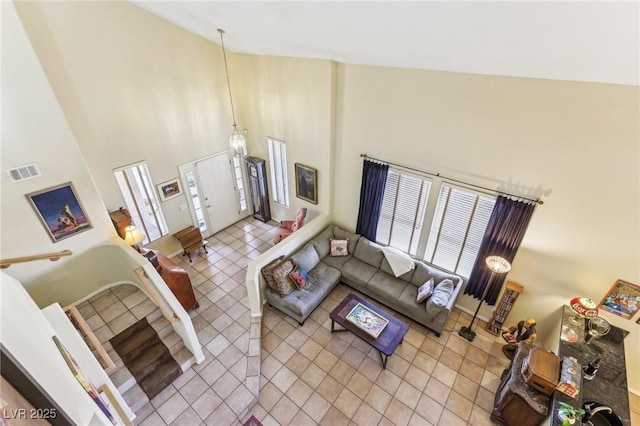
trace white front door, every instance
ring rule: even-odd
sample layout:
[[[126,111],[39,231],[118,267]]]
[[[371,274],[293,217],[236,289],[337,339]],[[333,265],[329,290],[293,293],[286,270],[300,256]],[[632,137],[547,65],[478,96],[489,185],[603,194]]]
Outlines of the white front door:
[[[238,221],[243,217],[240,209],[237,190],[235,186],[235,180],[232,167],[231,159],[228,152],[223,152],[201,161],[197,161],[195,165],[198,177],[199,183],[203,193],[202,198],[210,227],[210,235],[214,234]]]

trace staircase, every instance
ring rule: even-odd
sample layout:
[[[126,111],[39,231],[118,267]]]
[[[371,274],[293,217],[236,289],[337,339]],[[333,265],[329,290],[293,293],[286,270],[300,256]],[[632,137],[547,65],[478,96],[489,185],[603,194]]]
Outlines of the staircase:
[[[149,401],[148,397],[141,388],[132,374],[124,365],[123,361],[108,341],[103,345],[113,360],[116,366],[114,370],[109,373],[109,377],[122,395],[125,401],[134,413],[138,413]],[[174,332],[173,328],[169,323],[162,315],[158,308],[146,317],[151,327],[155,329],[163,343],[168,347],[170,353],[180,366],[184,374],[194,363],[194,359],[192,354],[184,345],[182,339]]]

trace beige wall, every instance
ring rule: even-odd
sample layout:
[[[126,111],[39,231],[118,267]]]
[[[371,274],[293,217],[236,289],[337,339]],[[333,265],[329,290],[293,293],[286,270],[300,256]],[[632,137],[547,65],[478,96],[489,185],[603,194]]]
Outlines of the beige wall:
[[[271,213],[274,220],[295,219],[296,210],[301,207],[308,207],[307,220],[317,216],[321,212],[329,212],[331,204],[333,134],[335,65],[332,61],[252,55],[238,55],[233,59],[236,70],[242,70],[239,88],[239,105],[242,113],[239,119],[243,127],[248,129],[248,154],[268,160],[267,137],[272,137],[286,142],[288,166],[287,170],[290,201],[289,209],[271,201]],[[317,169],[318,187],[318,205],[313,204],[296,197],[294,163],[299,163]]]
[[[105,208],[80,151],[61,109],[11,2],[2,2],[2,76],[2,114],[0,163],[2,168],[1,187],[2,200],[0,209],[1,255],[2,259],[55,252],[67,249],[74,251],[74,256],[62,258],[56,264],[46,260],[12,265],[5,273],[20,280],[30,292],[39,278],[66,264],[97,243],[109,239],[115,232],[105,212]],[[25,195],[36,191],[71,181],[94,228],[55,243],[52,242]],[[13,184],[4,170],[36,161],[42,173],[41,177]],[[40,291],[40,300],[51,300],[62,292],[59,288],[51,287]],[[71,291],[82,292],[85,284],[87,289],[92,289],[91,276]]]
[[[552,331],[560,318],[560,307],[576,296],[589,297],[598,302],[617,278],[640,284],[639,218],[640,170],[638,87],[380,68],[350,65],[339,65],[334,198],[333,212],[337,222],[353,229],[356,223],[362,166],[361,153],[493,188],[522,186],[530,193],[543,195],[545,204],[537,208],[508,279],[524,284],[525,290],[509,318],[512,323],[526,317],[537,317],[540,340],[550,347],[556,346],[558,335]],[[631,332],[626,341],[630,386],[640,390],[640,332],[634,322],[604,314],[605,319]],[[473,312],[478,301],[465,296],[458,301]],[[489,308],[480,313],[490,316]]]
[[[178,176],[177,165],[227,149],[232,122],[220,46],[184,30],[127,2],[18,2],[16,7],[93,176],[107,209],[112,210],[125,205],[113,174],[114,168],[146,159],[153,181],[157,184]],[[191,224],[192,220],[188,210],[179,211],[186,198],[180,196],[161,204],[171,234]],[[170,235],[150,245],[171,254],[180,248],[177,241]],[[230,69],[234,55],[229,53]]]

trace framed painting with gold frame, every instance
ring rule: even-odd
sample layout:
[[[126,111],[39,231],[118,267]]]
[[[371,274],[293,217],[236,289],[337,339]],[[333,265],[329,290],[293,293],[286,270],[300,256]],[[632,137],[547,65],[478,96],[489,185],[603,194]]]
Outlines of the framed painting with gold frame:
[[[630,319],[633,317],[640,307],[640,286],[618,279],[603,298],[599,305],[599,309],[618,315],[626,319]]]

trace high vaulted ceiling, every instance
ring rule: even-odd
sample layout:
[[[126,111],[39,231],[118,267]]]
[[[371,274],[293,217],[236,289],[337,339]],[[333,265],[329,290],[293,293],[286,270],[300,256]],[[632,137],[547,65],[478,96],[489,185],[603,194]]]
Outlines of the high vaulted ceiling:
[[[637,85],[640,79],[640,9],[638,1],[618,2],[555,2],[503,1],[481,2],[430,1],[414,2],[323,1],[309,2],[143,1],[132,2],[174,23],[219,44],[218,27],[225,30],[225,47],[235,52],[326,59],[347,63],[496,75]]]

